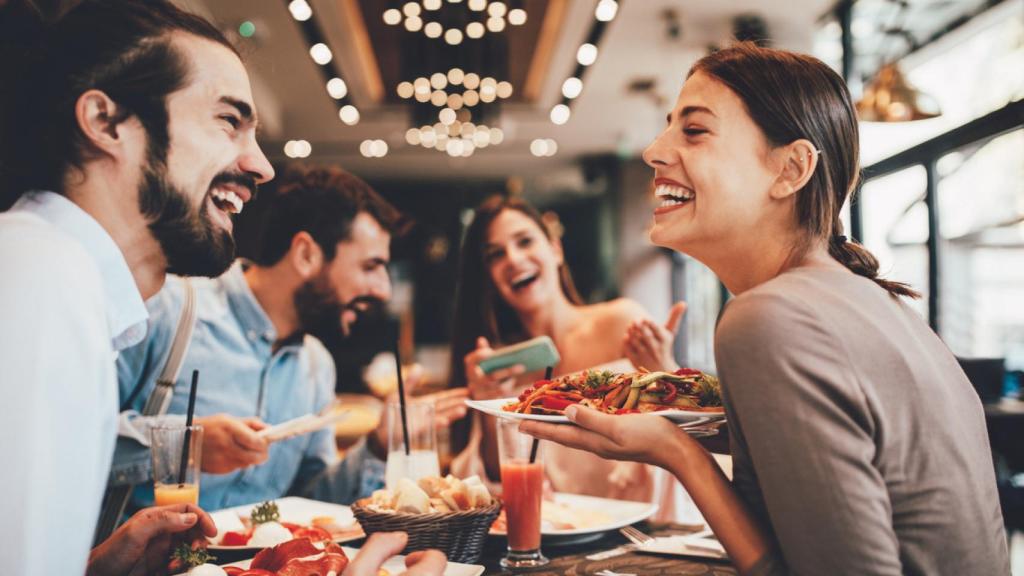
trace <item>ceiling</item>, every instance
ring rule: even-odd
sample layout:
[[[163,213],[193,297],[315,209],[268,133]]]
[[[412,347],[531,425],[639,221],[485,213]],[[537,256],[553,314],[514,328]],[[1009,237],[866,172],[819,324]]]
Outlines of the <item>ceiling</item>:
[[[832,0],[788,0],[784,3],[755,0],[621,0],[618,11],[601,36],[597,61],[585,71],[582,94],[573,101],[571,120],[559,127],[549,120],[549,110],[562,99],[561,84],[576,69],[575,53],[592,29],[597,0],[527,0],[517,3],[527,10],[527,23],[453,48],[436,39],[383,23],[384,9],[404,3],[381,0],[309,0],[315,20],[334,56],[332,64],[348,86],[347,102],[358,107],[361,117],[357,125],[348,126],[338,118],[339,103],[327,94],[323,70],[311,59],[301,25],[291,17],[286,0],[178,0],[179,4],[211,18],[236,37],[251,73],[256,101],[263,123],[261,142],[271,160],[287,161],[283,150],[286,140],[304,139],[312,144],[311,162],[335,162],[363,176],[373,178],[447,180],[462,178],[550,177],[571,171],[581,156],[605,154],[636,155],[657,134],[691,63],[712,45],[728,43],[737,15],[761,15],[775,46],[810,51],[821,16],[832,8]],[[406,144],[405,132],[424,116],[396,95],[396,85],[421,70],[444,65],[449,59],[468,67],[481,64],[507,76],[514,86],[513,95],[490,112],[488,121],[504,130],[504,143],[479,150],[470,158],[451,158],[445,153]],[[383,158],[364,158],[358,148],[365,139],[383,139],[390,149]],[[530,154],[530,143],[538,137],[556,140],[558,153],[541,159]],[[238,25],[251,20],[257,32],[250,38],[238,37]],[[449,4],[446,0],[441,11],[466,11],[465,4]]]

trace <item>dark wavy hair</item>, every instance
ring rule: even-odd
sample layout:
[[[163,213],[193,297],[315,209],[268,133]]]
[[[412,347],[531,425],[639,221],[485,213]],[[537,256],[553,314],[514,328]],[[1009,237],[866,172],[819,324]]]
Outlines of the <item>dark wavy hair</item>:
[[[867,249],[844,238],[840,216],[841,208],[856,186],[860,175],[858,123],[851,97],[843,79],[827,65],[812,56],[786,51],[762,47],[750,42],[742,42],[710,54],[694,64],[688,76],[700,72],[722,82],[742,100],[749,114],[772,146],[783,146],[799,139],[808,139],[820,152],[818,166],[806,186],[798,192],[796,203],[797,221],[806,233],[803,251],[817,242],[825,242],[831,256],[853,272],[872,280],[891,294],[919,298],[919,294],[906,284],[883,279],[878,276],[878,261]]]
[[[521,198],[498,196],[487,199],[476,209],[473,221],[467,228],[461,250],[451,355],[450,387],[458,387],[466,385],[463,357],[476,347],[477,337],[484,336],[495,346],[509,344],[525,339],[526,335],[518,315],[502,298],[493,283],[485,261],[485,248],[489,229],[493,221],[505,210],[515,210],[525,215],[537,225],[548,240],[554,240],[551,232],[536,209]],[[567,267],[564,263],[559,269],[560,285],[568,300],[574,304],[583,304]]]
[[[136,117],[147,131],[149,158],[164,162],[169,144],[166,97],[187,85],[191,67],[186,57],[171,44],[172,33],[183,33],[210,40],[239,53],[215,26],[201,17],[182,11],[166,0],[84,0],[51,25],[44,25],[32,11],[12,11],[21,20],[18,25],[32,30],[31,34],[19,34],[21,42],[4,45],[4,82],[10,86],[2,95],[4,149],[0,151],[0,210],[8,207],[24,192],[33,188],[63,192],[64,182],[70,170],[77,169],[95,153],[79,127],[74,110],[78,100],[87,90],[101,90],[117,103],[120,111],[115,123]]]
[[[383,229],[396,236],[402,234],[410,223],[399,211],[378,194],[362,179],[336,166],[309,167],[293,166],[288,168],[277,193],[271,197],[265,210],[267,218],[263,229],[260,247],[253,260],[261,266],[273,266],[287,253],[296,234],[303,231],[311,235],[323,252],[327,261],[333,260],[338,243],[350,238],[352,223],[358,214],[364,212],[370,215]]]

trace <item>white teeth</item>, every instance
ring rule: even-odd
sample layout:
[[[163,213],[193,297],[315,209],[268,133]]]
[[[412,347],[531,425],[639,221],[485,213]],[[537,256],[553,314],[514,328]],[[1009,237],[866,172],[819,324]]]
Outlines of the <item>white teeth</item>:
[[[512,284],[517,284],[533,277],[536,274],[533,272],[527,272],[514,277],[511,281]]]
[[[212,191],[213,197],[230,204],[231,212],[235,214],[241,213],[244,206],[243,200],[235,193],[233,191],[217,188]]]
[[[656,186],[655,194],[658,198],[665,199],[669,199],[688,200],[694,197],[693,191],[679,186],[673,186],[663,184]]]

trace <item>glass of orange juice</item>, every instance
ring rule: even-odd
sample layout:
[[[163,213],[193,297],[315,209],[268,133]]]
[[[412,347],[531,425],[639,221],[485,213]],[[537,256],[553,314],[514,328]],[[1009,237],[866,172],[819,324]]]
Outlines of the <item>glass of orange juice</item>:
[[[538,447],[531,462],[533,438],[518,431],[519,420],[499,419],[497,428],[502,489],[507,525],[508,553],[499,563],[506,568],[526,568],[542,566],[550,561],[541,554],[541,506],[543,490],[544,470],[542,459],[542,446]]]
[[[189,503],[198,505],[201,455],[203,432],[202,426],[158,426],[151,429],[151,448],[154,484],[154,505],[158,506],[172,504]],[[183,458],[183,451],[187,440],[188,453]]]

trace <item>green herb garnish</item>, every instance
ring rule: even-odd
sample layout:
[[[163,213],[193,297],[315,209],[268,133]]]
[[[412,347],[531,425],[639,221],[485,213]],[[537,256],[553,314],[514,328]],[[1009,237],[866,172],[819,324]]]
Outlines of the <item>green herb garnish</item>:
[[[185,571],[194,567],[214,561],[216,557],[212,555],[204,548],[193,549],[190,544],[182,541],[174,551],[171,558],[179,561],[184,565]]]
[[[278,507],[273,501],[266,501],[253,509],[250,516],[252,524],[255,525],[280,520],[280,515]]]
[[[609,371],[603,371],[599,372],[595,371],[587,371],[583,385],[587,388],[593,389],[600,388],[612,382],[616,376],[615,374]]]
[[[722,406],[722,401],[720,384],[718,378],[706,374],[698,379],[698,396],[701,406],[708,407],[713,407]]]

